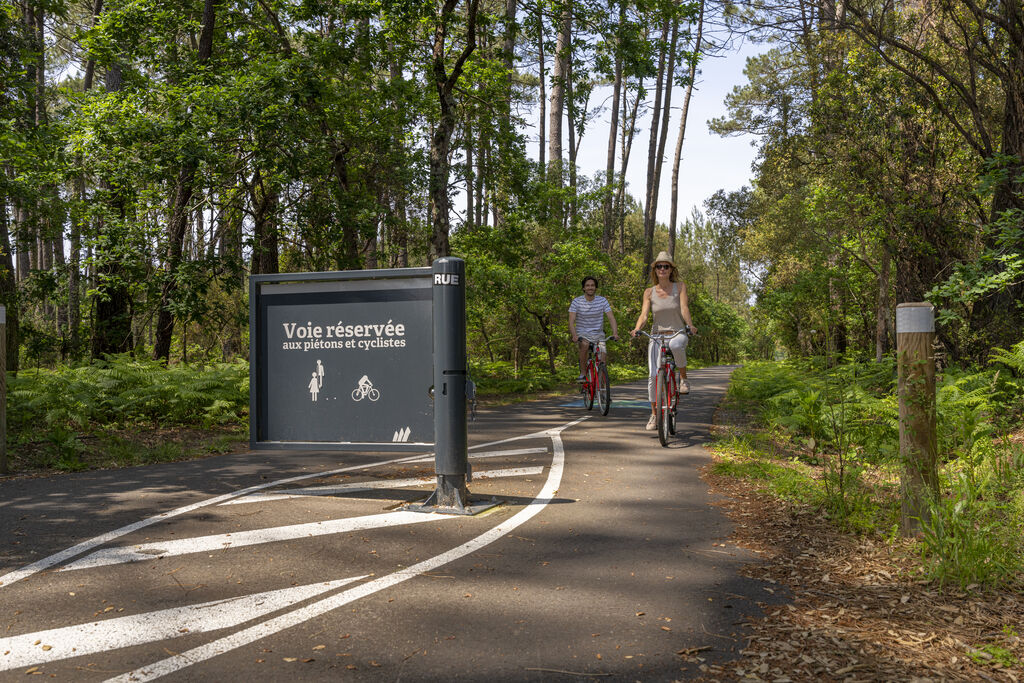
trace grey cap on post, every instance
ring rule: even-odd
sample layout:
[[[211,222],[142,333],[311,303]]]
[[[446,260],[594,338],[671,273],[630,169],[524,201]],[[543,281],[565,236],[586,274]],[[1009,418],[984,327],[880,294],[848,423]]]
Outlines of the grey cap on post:
[[[896,315],[896,334],[911,333],[931,333],[935,331],[934,307],[931,303],[923,302],[921,303],[902,303],[897,306]]]

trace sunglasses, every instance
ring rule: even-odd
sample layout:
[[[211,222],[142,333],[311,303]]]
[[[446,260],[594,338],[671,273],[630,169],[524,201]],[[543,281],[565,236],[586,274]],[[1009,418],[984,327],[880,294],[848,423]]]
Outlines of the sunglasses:
[[[655,265],[655,269],[660,270],[670,270],[672,266],[663,264],[657,264],[659,265]]]

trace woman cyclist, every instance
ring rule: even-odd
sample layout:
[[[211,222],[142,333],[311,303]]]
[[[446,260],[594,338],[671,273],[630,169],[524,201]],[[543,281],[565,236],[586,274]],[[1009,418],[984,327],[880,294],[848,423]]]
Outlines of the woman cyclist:
[[[635,338],[647,320],[649,313],[653,313],[652,334],[672,334],[688,326],[692,332],[697,332],[690,315],[686,285],[679,279],[678,272],[670,255],[665,251],[661,251],[652,265],[650,275],[652,286],[644,291],[641,311],[631,335]],[[684,332],[670,339],[668,343],[676,364],[678,393],[689,394],[689,385],[686,376],[686,348],[689,336]],[[655,393],[660,343],[651,339],[648,350],[649,366],[649,397],[652,412],[645,429],[653,431],[656,427]]]

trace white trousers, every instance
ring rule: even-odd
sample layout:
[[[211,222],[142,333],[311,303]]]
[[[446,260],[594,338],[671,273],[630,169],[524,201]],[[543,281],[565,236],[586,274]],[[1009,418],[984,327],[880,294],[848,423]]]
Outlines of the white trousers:
[[[651,340],[648,347],[649,379],[648,385],[650,402],[654,404],[656,397],[656,379],[659,368],[658,364],[660,352],[661,342]],[[668,345],[678,368],[685,368],[687,363],[686,354],[686,348],[688,344],[688,336],[684,333],[676,336],[669,340]]]

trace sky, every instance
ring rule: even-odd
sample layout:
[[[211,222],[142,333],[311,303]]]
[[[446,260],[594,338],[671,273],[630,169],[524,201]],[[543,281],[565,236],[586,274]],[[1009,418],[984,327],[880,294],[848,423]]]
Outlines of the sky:
[[[679,223],[689,217],[694,207],[704,211],[703,202],[720,189],[737,190],[751,182],[751,165],[756,155],[754,136],[721,137],[708,130],[708,120],[726,115],[725,98],[735,86],[747,83],[743,71],[747,57],[762,51],[763,47],[744,42],[737,50],[720,57],[706,60],[701,66],[691,101],[680,167],[678,213]],[[604,105],[604,110],[599,118],[591,122],[580,147],[577,162],[580,173],[589,176],[604,170],[606,162],[608,127],[610,119],[610,88],[596,89],[590,103],[591,108]],[[657,220],[662,223],[668,224],[671,208],[671,176],[684,92],[683,88],[677,86],[672,97],[673,114],[669,125],[658,205]],[[634,139],[627,175],[627,190],[638,199],[645,192],[650,116],[638,122],[639,131]],[[536,126],[526,132],[531,140],[527,147],[529,153],[536,159],[537,147]],[[564,150],[568,155],[568,145],[564,142]]]

